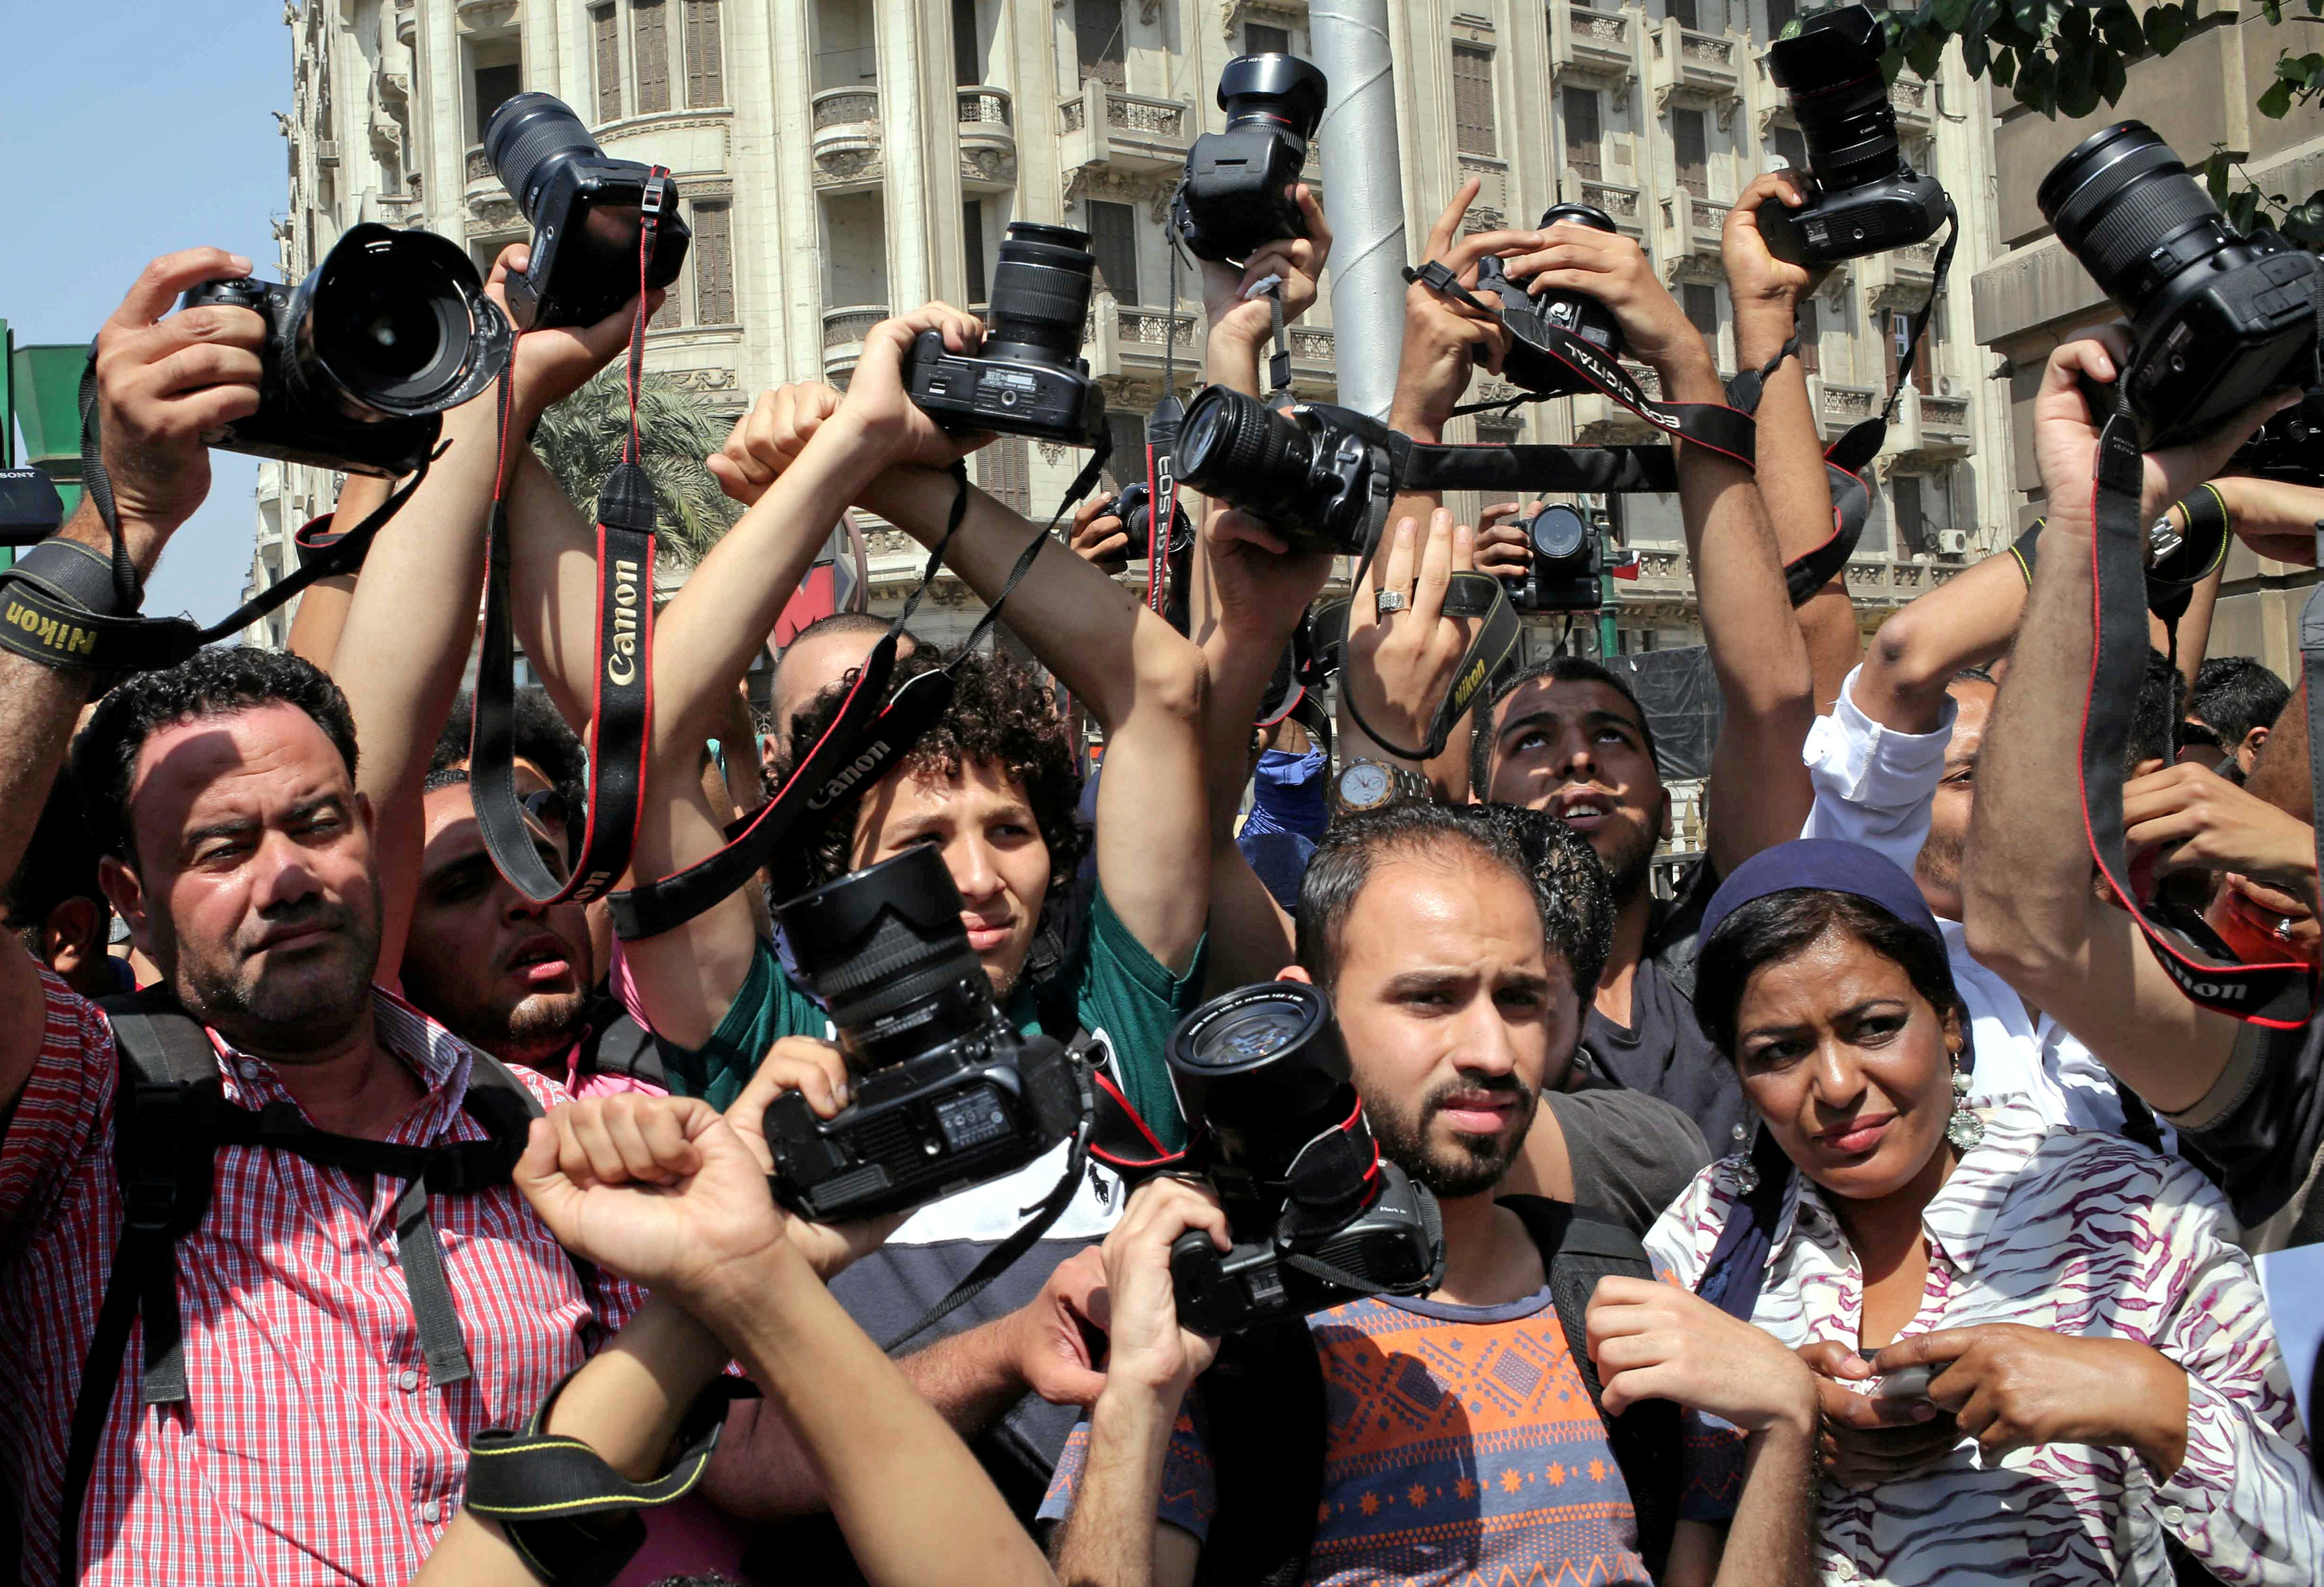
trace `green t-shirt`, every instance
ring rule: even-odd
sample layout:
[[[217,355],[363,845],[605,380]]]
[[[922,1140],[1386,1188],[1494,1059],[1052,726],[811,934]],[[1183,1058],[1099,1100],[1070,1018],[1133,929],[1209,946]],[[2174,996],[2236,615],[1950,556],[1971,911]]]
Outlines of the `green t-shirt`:
[[[1167,1038],[1178,1021],[1199,1002],[1204,948],[1199,946],[1187,973],[1175,977],[1141,945],[1114,913],[1100,888],[1093,892],[1088,927],[1077,964],[1061,968],[1049,983],[1073,988],[1073,1010],[1082,1029],[1101,1039],[1114,1082],[1167,1148],[1183,1147],[1185,1132],[1165,1058]],[[665,1068],[674,1092],[703,1097],[722,1111],[733,1101],[775,1040],[793,1035],[825,1038],[832,1029],[825,1010],[790,980],[770,946],[761,940],[744,983],[710,1041],[698,1050],[663,1047]],[[1020,1031],[1032,1034],[1042,1028],[1036,1000],[1021,983],[1010,998],[1005,1012]]]

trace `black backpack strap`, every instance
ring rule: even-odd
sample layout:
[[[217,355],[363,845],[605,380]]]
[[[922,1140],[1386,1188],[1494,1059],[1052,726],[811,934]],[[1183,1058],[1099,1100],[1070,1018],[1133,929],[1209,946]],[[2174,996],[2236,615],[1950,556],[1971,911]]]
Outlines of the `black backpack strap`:
[[[1204,1443],[1213,1466],[1217,1505],[1195,1573],[1196,1587],[1296,1587],[1303,1580],[1322,1499],[1328,1424],[1320,1354],[1305,1317],[1226,1337],[1211,1369],[1197,1382],[1194,1390],[1203,1423]]]
[[[1594,1210],[1530,1195],[1509,1195],[1499,1203],[1517,1213],[1540,1250],[1554,1306],[1573,1362],[1606,1427],[1609,1443],[1632,1499],[1641,1555],[1651,1574],[1659,1578],[1666,1562],[1677,1517],[1682,1435],[1679,1407],[1665,1399],[1643,1400],[1616,1417],[1604,1416],[1600,1379],[1588,1351],[1586,1308],[1600,1279],[1611,1276],[1655,1280],[1655,1269],[1643,1245],[1626,1228]]]
[[[585,1041],[579,1063],[579,1073],[619,1075],[666,1092],[671,1091],[657,1037],[624,1010],[605,1023],[596,1027]]]

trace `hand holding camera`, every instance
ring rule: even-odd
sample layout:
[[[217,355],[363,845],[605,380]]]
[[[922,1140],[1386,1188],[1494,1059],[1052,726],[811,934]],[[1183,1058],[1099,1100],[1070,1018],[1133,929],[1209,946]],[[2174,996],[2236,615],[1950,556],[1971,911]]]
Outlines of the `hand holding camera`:
[[[1536,234],[1533,249],[1506,257],[1501,268],[1510,280],[1525,279],[1527,294],[1537,297],[1555,290],[1587,299],[1612,315],[1628,355],[1652,366],[1663,376],[1665,401],[1724,402],[1709,346],[1656,274],[1638,243],[1578,216],[1551,210],[1549,226]]]
[[[1333,237],[1319,200],[1305,183],[1295,183],[1287,191],[1299,221],[1299,234],[1271,240],[1251,253],[1242,267],[1208,258],[1202,262],[1204,295],[1212,343],[1246,353],[1264,346],[1272,336],[1272,313],[1267,296],[1248,297],[1250,287],[1272,275],[1280,279],[1277,288],[1286,323],[1298,319],[1318,298],[1320,276],[1329,254]]]
[[[1480,515],[1474,558],[1476,569],[1505,580],[1523,577],[1531,563],[1532,545],[1526,526],[1545,505],[1537,500],[1524,503],[1506,502],[1486,507]]]
[[[1755,310],[1778,312],[1788,320],[1794,314],[1799,299],[1812,292],[1827,272],[1776,257],[1769,249],[1764,216],[1781,211],[1794,213],[1809,200],[1802,175],[1787,170],[1762,173],[1745,189],[1729,208],[1722,233],[1721,257],[1738,319]]]
[[[1449,509],[1434,510],[1425,531],[1409,517],[1396,524],[1372,570],[1351,598],[1342,687],[1351,692],[1367,721],[1408,743],[1422,741],[1439,702],[1444,698],[1481,618],[1449,615],[1443,610],[1452,574],[1474,570],[1477,532],[1468,525],[1455,526]]]
[[[1215,1359],[1219,1339],[1186,1320],[1185,1298],[1176,1291],[1176,1253],[1195,1244],[1221,1255],[1233,1249],[1227,1215],[1214,1190],[1176,1175],[1148,1180],[1133,1194],[1120,1222],[1102,1241],[1107,1301],[1106,1393],[1132,1392],[1176,1399]]]
[[[1130,521],[1133,517],[1142,518],[1141,530],[1150,526],[1151,509],[1146,499],[1146,488],[1141,483],[1113,497],[1086,501],[1076,508],[1068,542],[1074,553],[1111,577],[1124,573],[1133,556],[1142,557],[1148,548],[1144,534],[1131,535]]]
[[[594,324],[540,327],[517,339],[512,361],[512,431],[521,435],[540,414],[572,394],[626,348],[632,333],[635,305],[634,295]],[[501,251],[484,287],[484,295],[505,312],[509,309],[509,290],[525,272],[532,253],[528,244],[512,244]],[[659,309],[667,292],[658,287],[649,293],[646,308],[650,316]]]
[[[1172,230],[1197,260],[1251,262],[1271,242],[1301,236],[1310,212],[1293,197],[1293,188],[1328,101],[1327,80],[1315,66],[1286,53],[1262,53],[1234,58],[1222,69],[1215,97],[1228,117],[1223,131],[1200,136],[1191,147],[1172,209]]]
[[[1390,425],[1417,440],[1435,444],[1479,366],[1499,373],[1509,340],[1498,320],[1416,281],[1407,284],[1402,347]],[[1442,261],[1466,285],[1474,286],[1480,260],[1535,245],[1538,234],[1504,230],[1461,235],[1461,225],[1481,184],[1473,176],[1465,180],[1432,226],[1425,257]]]
[[[891,466],[916,465],[945,469],[992,439],[1000,426],[984,429],[954,428],[924,401],[918,387],[930,363],[942,358],[974,364],[988,336],[984,325],[974,317],[940,302],[931,302],[910,313],[881,322],[865,336],[862,353],[835,417],[845,422],[867,463],[866,478]]]

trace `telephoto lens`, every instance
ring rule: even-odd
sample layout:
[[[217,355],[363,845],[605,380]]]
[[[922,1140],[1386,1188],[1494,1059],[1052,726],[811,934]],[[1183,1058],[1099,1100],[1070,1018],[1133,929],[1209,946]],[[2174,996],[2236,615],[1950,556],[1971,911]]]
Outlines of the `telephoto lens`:
[[[2324,288],[2324,261],[2269,230],[2239,236],[2169,145],[2141,122],[2126,120],[2085,139],[2046,176],[2035,195],[2040,210],[2104,292],[2130,316],[2136,346],[2117,377],[2151,449],[2209,436],[2269,391],[2319,383],[2316,292]]]
[[[1305,982],[1272,982],[1226,993],[1189,1014],[1172,1036],[1167,1058],[1194,1132],[1185,1165],[1208,1177],[1226,1211],[1232,1247],[1222,1254],[1203,1232],[1190,1232],[1173,1243],[1171,1264],[1179,1317],[1203,1333],[1220,1334],[1299,1316],[1370,1294],[1424,1294],[1442,1278],[1443,1253],[1440,1214],[1434,1196],[1379,1155],[1350,1078],[1350,1064],[1326,994]]]
[[[295,287],[245,278],[202,282],[183,295],[186,308],[214,304],[249,308],[267,321],[259,412],[228,424],[212,444],[234,450],[327,468],[392,477],[414,471],[434,447],[443,411],[478,396],[507,366],[512,335],[508,320],[484,294],[476,270],[463,249],[431,233],[364,223],[348,229],[313,272]]]
[[[654,202],[657,225],[653,251],[642,272],[647,290],[667,287],[679,274],[691,233],[679,215],[677,185],[667,177],[650,189],[650,166],[607,156],[568,106],[545,92],[513,95],[496,107],[484,132],[484,153],[495,174],[535,228],[527,270],[511,276],[506,285],[512,312],[526,328],[595,324],[640,294],[641,225],[646,204]]]
[[[1201,391],[1188,408],[1179,438],[1178,476],[1180,484],[1237,507],[1268,524],[1293,550],[1361,554],[1370,527],[1373,495],[1389,468],[1379,441],[1364,431],[1378,426],[1349,411],[1307,403],[1279,413],[1245,393],[1214,384]]]
[[[1019,221],[1008,226],[992,280],[986,332],[980,352],[971,355],[947,353],[940,331],[924,331],[917,337],[907,372],[908,392],[918,404],[948,429],[1020,434],[1074,445],[1093,446],[1104,435],[1104,395],[1080,355],[1096,267],[1088,234],[1073,228]]]
[[[822,886],[778,908],[777,916],[798,956],[800,980],[825,1003],[853,1079],[851,1104],[832,1120],[817,1119],[799,1093],[783,1093],[766,1110],[764,1130],[776,1166],[771,1181],[777,1198],[793,1210],[826,1222],[901,1211],[1020,1169],[1074,1131],[1084,1110],[1081,1083],[1062,1047],[1042,1036],[1020,1036],[997,1010],[987,974],[967,939],[959,892],[937,852],[924,845]]]
[[[1585,293],[1560,289],[1530,295],[1527,289],[1534,277],[1508,277],[1499,256],[1488,255],[1478,262],[1478,289],[1497,293],[1504,320],[1517,337],[1504,355],[1501,374],[1516,384],[1542,395],[1575,394],[1597,389],[1546,350],[1553,339],[1541,334],[1545,328],[1554,328],[1589,344],[1609,361],[1620,359],[1625,345],[1618,320],[1609,308]],[[1543,231],[1563,222],[1618,235],[1618,225],[1604,211],[1579,203],[1560,203],[1544,213],[1539,223]]]
[[[1222,69],[1216,101],[1228,116],[1224,131],[1198,137],[1188,154],[1182,183],[1173,203],[1172,226],[1195,257],[1211,261],[1243,260],[1270,242],[1305,235],[1304,220],[1288,189],[1299,180],[1309,145],[1328,102],[1328,81],[1314,65],[1286,53],[1261,53],[1234,58]]]
[[[1861,4],[1816,14],[1802,23],[1797,35],[1774,43],[1767,61],[1772,80],[1787,90],[1808,153],[1810,201],[1794,210],[1772,198],[1757,208],[1759,229],[1770,254],[1789,263],[1818,266],[1881,253],[1925,240],[1944,223],[1948,200],[1935,177],[1917,172],[1904,157],[1880,59],[1886,46],[1879,18]]]

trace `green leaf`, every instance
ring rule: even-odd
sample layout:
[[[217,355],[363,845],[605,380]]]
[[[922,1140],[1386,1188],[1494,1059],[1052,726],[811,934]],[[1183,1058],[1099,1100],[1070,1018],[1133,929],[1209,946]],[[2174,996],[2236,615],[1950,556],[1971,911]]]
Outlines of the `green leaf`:
[[[2320,190],[2299,205],[2287,210],[2281,229],[2286,236],[2303,246],[2310,248],[2324,248],[2324,190]]]
[[[2147,12],[2144,21],[2146,42],[2157,55],[2168,55],[2182,42],[2187,31],[2186,14],[2177,5],[2165,4],[2154,6]]]
[[[2246,187],[2231,194],[2223,208],[2227,223],[2236,232],[2249,232],[2258,222],[2261,197],[2256,189]]]
[[[2100,52],[2093,64],[2093,81],[2108,106],[2116,105],[2126,86],[2126,69],[2119,54],[2109,52]]]
[[[1960,33],[1968,26],[1974,6],[1973,0],[1935,0],[1932,11],[1932,21],[1948,33]]]
[[[2059,112],[2069,117],[2077,119],[2093,114],[2098,102],[2098,92],[2092,80],[2090,58],[2089,51],[2073,51],[2061,54],[2055,89]]]
[[[2257,107],[2264,115],[2272,119],[2282,119],[2291,109],[2292,87],[2290,82],[2279,79],[2269,87],[2257,99]]]
[[[2281,0],[2262,0],[2262,13],[2271,25],[2280,24],[2282,21],[2282,8]]]
[[[2200,168],[2213,203],[2224,207],[2227,199],[2230,168],[2229,158],[2224,147],[2215,146],[2213,152]]]
[[[1993,51],[1988,68],[1989,81],[2006,88],[2012,87],[2015,73],[2017,59],[2015,52],[2007,47]]]
[[[2126,0],[2109,0],[2097,19],[2107,42],[2121,54],[2135,55],[2144,51],[2145,41],[2136,17]]]
[[[1932,81],[1938,78],[1941,66],[1943,39],[1932,34],[1923,34],[1915,39],[1906,51],[1906,59],[1915,74],[1924,80]]]
[[[2088,42],[2092,30],[2092,16],[2088,9],[2077,6],[2065,12],[2060,20],[2058,30],[2061,57],[2069,48],[2078,50]]]
[[[1990,64],[1987,35],[1981,31],[1973,29],[1963,33],[1960,38],[1962,59],[1965,69],[1973,79],[1985,76]]]
[[[2046,115],[2055,115],[2055,62],[2047,54],[2034,54],[2025,59],[2015,86],[2016,95],[2021,103]]]

